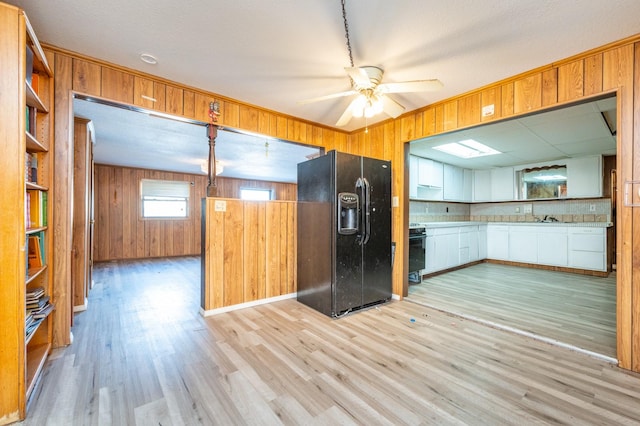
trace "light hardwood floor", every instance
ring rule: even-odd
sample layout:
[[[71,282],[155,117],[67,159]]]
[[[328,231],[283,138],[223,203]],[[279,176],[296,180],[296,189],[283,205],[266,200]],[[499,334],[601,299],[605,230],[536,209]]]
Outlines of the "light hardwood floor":
[[[410,286],[408,300],[449,312],[509,327],[616,359],[616,282],[615,273],[605,278],[562,272],[486,263],[476,265],[428,278],[420,284]]]
[[[594,358],[452,316],[408,301],[394,302],[333,321],[292,299],[205,318],[198,315],[199,258],[99,264],[94,270],[95,285],[89,297],[89,310],[76,316],[73,345],[51,355],[26,425],[209,425],[274,424],[307,425],[360,424],[367,425],[468,424],[476,425],[519,424],[640,424],[640,376]]]

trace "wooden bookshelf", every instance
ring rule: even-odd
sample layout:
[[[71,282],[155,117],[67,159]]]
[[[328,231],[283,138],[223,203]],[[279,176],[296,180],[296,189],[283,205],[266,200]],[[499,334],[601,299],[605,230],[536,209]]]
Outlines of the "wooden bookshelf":
[[[50,112],[53,101],[53,74],[35,33],[24,11],[11,5],[0,3],[0,56],[3,60],[0,76],[0,93],[15,94],[15,101],[11,103],[9,95],[4,97],[0,114],[0,149],[3,153],[0,163],[3,172],[0,176],[0,202],[3,207],[0,211],[0,305],[0,366],[0,424],[12,423],[25,418],[30,397],[36,388],[44,365],[52,346],[52,317],[49,309],[30,314],[27,310],[27,295],[30,295],[30,310],[36,310],[53,302],[53,264],[52,259],[53,233],[48,225],[52,223],[53,178],[50,174],[53,169],[53,118]],[[38,209],[31,212],[30,196],[38,197]],[[38,218],[31,227],[32,214]],[[29,242],[31,242],[31,259],[29,259]]]

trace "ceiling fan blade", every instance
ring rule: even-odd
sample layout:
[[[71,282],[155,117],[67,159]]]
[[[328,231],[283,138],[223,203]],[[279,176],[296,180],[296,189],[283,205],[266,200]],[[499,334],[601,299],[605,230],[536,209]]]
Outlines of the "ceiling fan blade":
[[[301,105],[332,99],[342,97],[348,96],[358,93],[354,90],[348,90],[350,91],[341,92],[309,99],[308,99],[296,102]]]
[[[383,110],[385,113],[393,118],[395,118],[402,114],[405,110],[405,107],[400,104],[388,96],[386,95],[381,96],[383,104]]]
[[[378,86],[378,90],[382,93],[399,93],[416,92],[433,91],[441,89],[444,85],[437,79],[427,80],[409,81],[394,83],[383,83]]]
[[[356,98],[350,103],[336,123],[336,126],[343,126],[349,123],[353,116],[353,107],[354,103],[356,103],[358,98]]]
[[[357,67],[345,67],[345,70],[351,79],[353,80],[354,84],[360,88],[364,88],[364,89],[373,87],[372,83],[367,73],[364,69]]]

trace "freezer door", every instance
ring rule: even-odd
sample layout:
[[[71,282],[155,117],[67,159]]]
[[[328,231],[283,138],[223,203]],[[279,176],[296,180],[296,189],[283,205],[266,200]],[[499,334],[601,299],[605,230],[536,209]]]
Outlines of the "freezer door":
[[[297,235],[298,239],[297,248],[297,300],[329,316],[332,315],[333,305],[332,301],[333,275],[334,270],[333,261],[334,249],[333,251],[334,207],[335,196],[333,159],[328,156],[322,156],[298,165],[298,195],[297,220],[298,228]]]
[[[338,233],[337,227],[331,231],[335,239],[335,279],[333,289],[333,315],[339,315],[350,309],[362,307],[362,250],[359,241],[361,237],[361,230],[353,234],[345,235]],[[356,183],[361,176],[361,157],[338,152],[332,152],[335,156],[335,194],[356,192]],[[340,213],[336,211],[336,216]]]
[[[391,162],[362,157],[363,178],[367,180],[369,185],[369,215],[369,239],[363,246],[363,306],[390,298],[392,293],[391,260]]]

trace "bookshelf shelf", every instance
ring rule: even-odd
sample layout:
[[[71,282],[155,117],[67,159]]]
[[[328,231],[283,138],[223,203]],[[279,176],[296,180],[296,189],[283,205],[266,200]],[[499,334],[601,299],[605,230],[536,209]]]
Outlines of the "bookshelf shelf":
[[[46,225],[45,227],[41,227],[29,228],[26,229],[26,234],[29,235],[37,233],[42,231],[46,231],[47,229]]]
[[[26,285],[28,285],[32,282],[42,273],[46,270],[47,266],[45,263],[45,265],[35,268],[30,268],[29,267],[26,281]]]
[[[46,56],[24,11],[18,7],[0,2],[0,57],[7,59],[2,65],[3,71],[0,75],[0,92],[15,94],[15,100],[4,97],[0,111],[0,126],[4,136],[0,141],[0,151],[3,157],[3,172],[0,176],[0,202],[3,207],[2,237],[4,242],[0,263],[2,282],[0,286],[0,374],[0,425],[20,421],[26,417],[30,396],[35,393],[43,367],[53,344],[53,308],[55,304],[52,259],[54,233],[47,225],[53,223],[52,202],[54,193],[52,177],[54,149],[53,109],[54,81]]]
[[[29,132],[25,132],[26,134],[26,151],[29,152],[46,152],[48,151],[46,147],[40,142]]]
[[[32,182],[26,182],[26,189],[29,190],[35,190],[48,191],[48,187],[43,186]]]
[[[43,344],[35,345],[27,347],[26,385],[26,400],[30,397],[35,387],[38,378],[46,360],[51,347],[51,343],[45,343]],[[38,327],[39,329],[44,322],[43,320]],[[30,335],[32,336],[36,335],[36,331]]]
[[[48,109],[40,99],[37,94],[29,83],[25,82],[26,90],[26,105],[35,108],[39,111],[45,113],[49,113]]]
[[[45,319],[40,319],[42,320],[34,320],[34,325],[32,330],[26,334],[25,340],[25,344],[28,346],[32,339],[36,334],[37,331],[44,320]]]

